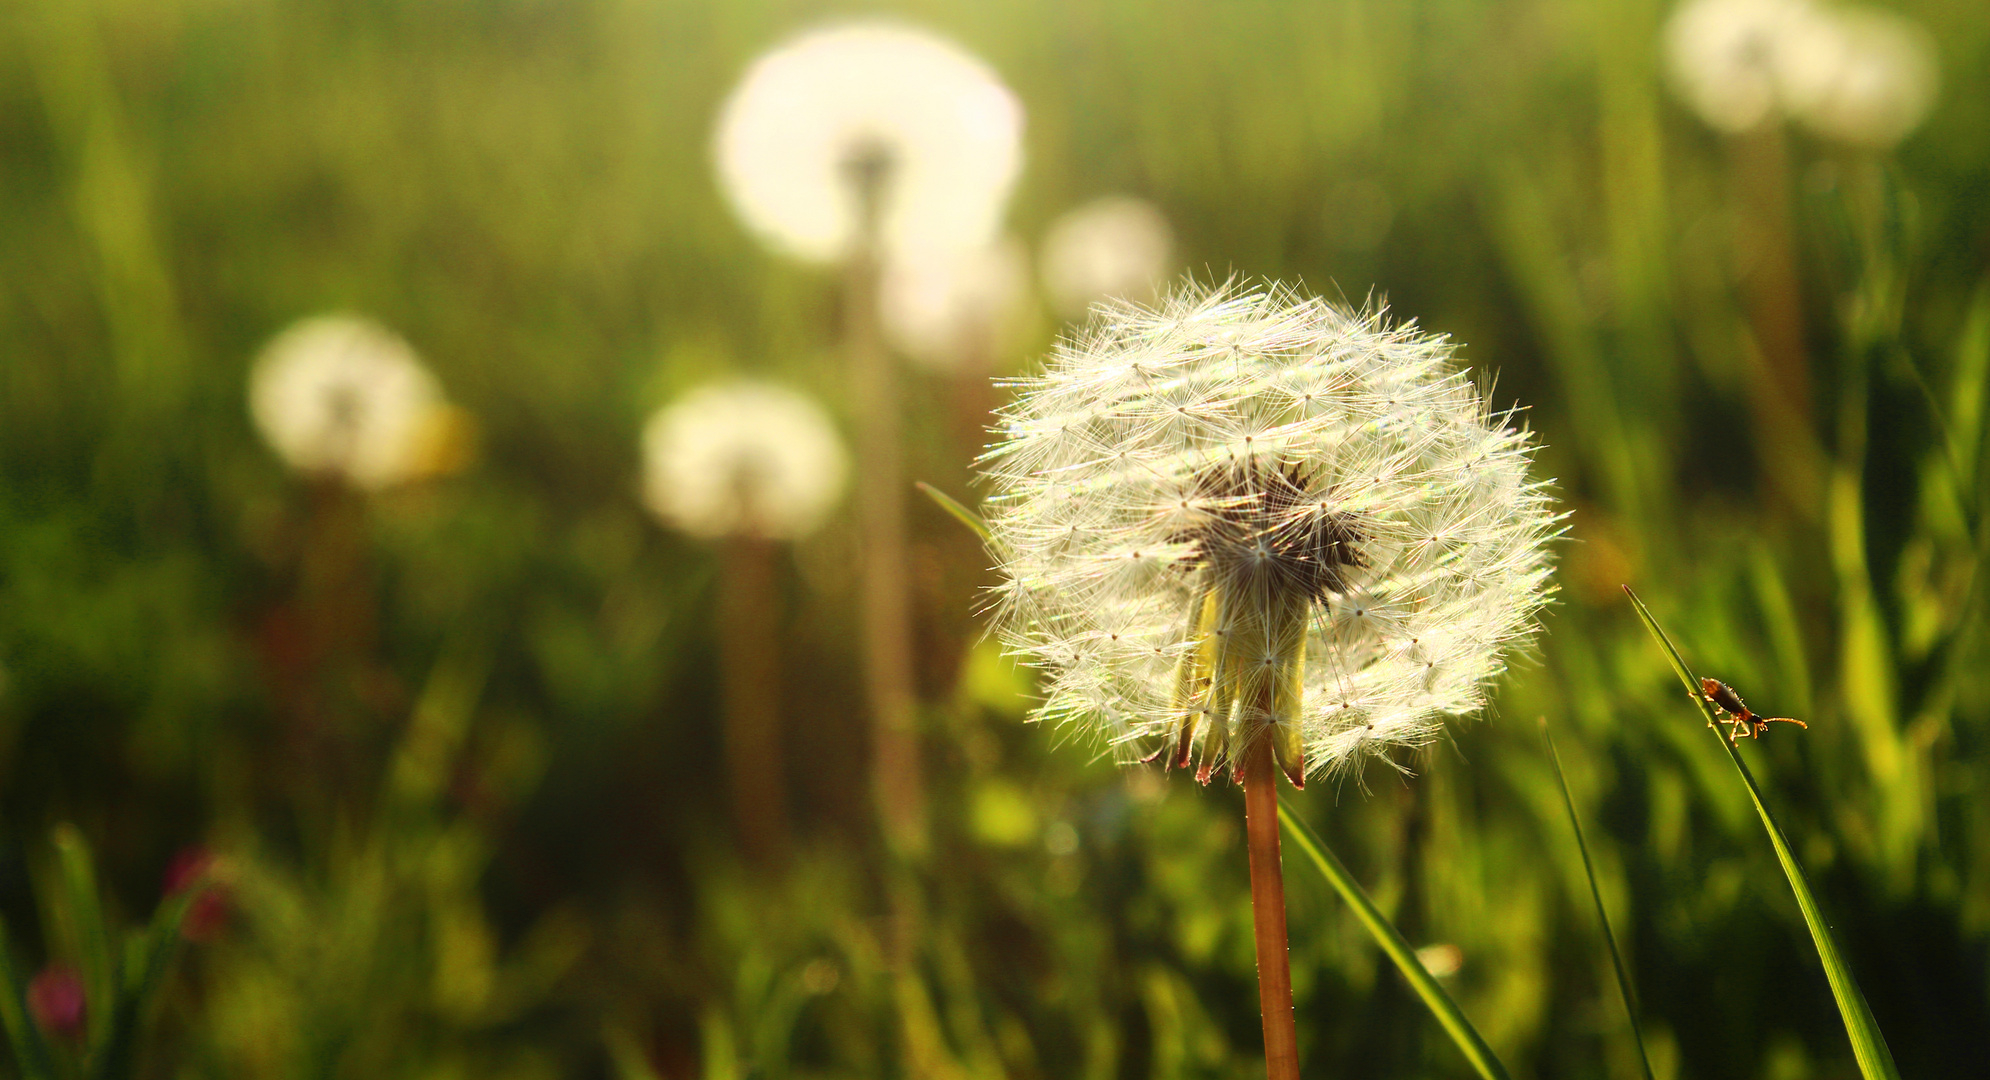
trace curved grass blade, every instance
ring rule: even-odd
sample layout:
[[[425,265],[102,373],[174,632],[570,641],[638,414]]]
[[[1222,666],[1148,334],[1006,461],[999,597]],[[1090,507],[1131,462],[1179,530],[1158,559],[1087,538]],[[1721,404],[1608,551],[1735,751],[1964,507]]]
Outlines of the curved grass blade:
[[[1484,1080],[1510,1080],[1509,1074],[1480,1034],[1438,982],[1418,960],[1413,949],[1373,903],[1356,880],[1284,800],[1280,801],[1279,816],[1292,840],[1349,905],[1376,941],[1395,963],[1406,979]]]
[[[926,482],[918,481],[914,485],[942,508],[973,531],[986,543],[992,540],[991,532],[983,519],[967,506]]]
[[[1542,718],[1541,729],[1557,778],[1582,860],[1585,873],[1612,961],[1622,1000],[1635,1042],[1643,1075],[1648,1080],[1654,1079],[1643,1038],[1635,1001],[1626,970],[1610,924],[1569,786],[1546,720]]]
[[[1715,727],[1716,736],[1743,781],[1789,881],[1824,968],[1832,992],[1844,1022],[1860,1072],[1868,1080],[1899,1080],[1899,1073],[1879,1027],[1823,915],[1802,868],[1737,748]],[[1623,588],[1642,622],[1661,647],[1698,708],[1711,726],[1717,719],[1709,705],[1698,695],[1698,682],[1667,635],[1628,584]]]

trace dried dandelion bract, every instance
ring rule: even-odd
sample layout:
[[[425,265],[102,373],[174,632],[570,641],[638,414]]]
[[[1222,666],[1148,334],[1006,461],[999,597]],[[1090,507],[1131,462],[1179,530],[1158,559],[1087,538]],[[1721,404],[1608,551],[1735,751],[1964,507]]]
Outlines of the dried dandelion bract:
[[[1529,479],[1530,437],[1491,412],[1442,339],[1278,287],[1189,286],[1154,307],[1103,305],[1083,332],[1061,345],[1000,417],[1000,442],[985,455],[990,527],[1005,577],[995,604],[1000,639],[1046,671],[1048,688],[1037,718],[1094,732],[1127,758],[1164,752],[1175,766],[1199,757],[1199,778],[1241,761],[1250,741],[1268,737],[1293,784],[1432,737],[1442,716],[1477,710],[1507,648],[1528,637],[1550,587],[1546,544],[1559,522],[1540,481]]]

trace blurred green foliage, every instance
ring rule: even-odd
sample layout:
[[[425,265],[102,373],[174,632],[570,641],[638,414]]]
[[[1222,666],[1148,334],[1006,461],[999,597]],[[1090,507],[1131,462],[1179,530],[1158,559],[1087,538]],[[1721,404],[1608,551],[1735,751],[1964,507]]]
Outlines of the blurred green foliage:
[[[83,963],[74,936],[38,915],[29,882],[52,823],[73,820],[97,850],[110,913],[151,912],[173,852],[203,844],[232,869],[231,915],[171,976],[141,1074],[153,1076],[1252,1076],[1258,1028],[1237,794],[1108,764],[1020,722],[1029,684],[974,639],[983,559],[959,523],[911,492],[935,845],[923,865],[885,859],[867,818],[848,513],[784,569],[783,680],[796,851],[780,871],[751,871],[733,855],[718,777],[710,551],[653,526],[635,498],[637,428],[669,393],[723,370],[772,373],[839,403],[834,280],[760,252],[722,206],[706,156],[714,107],[756,51],[828,15],[888,10],[955,36],[1002,71],[1029,109],[1028,166],[1010,221],[1025,239],[1086,197],[1130,190],[1164,207],[1197,274],[1261,274],[1391,306],[1457,338],[1541,434],[1573,515],[1560,604],[1484,719],[1395,774],[1304,794],[1300,804],[1411,940],[1461,950],[1450,988],[1516,1074],[1633,1077],[1638,1069],[1534,716],[1554,723],[1663,1077],[1851,1076],[1851,1054],[1800,920],[1746,801],[1616,590],[1633,581],[1693,658],[1763,706],[1810,721],[1747,746],[1907,1076],[1990,1073],[1990,683],[1982,672],[1985,390],[1990,388],[1990,20],[1963,0],[1907,4],[1940,41],[1942,104],[1894,156],[1858,156],[1791,132],[1771,188],[1785,193],[1814,402],[1793,427],[1764,430],[1749,279],[1763,260],[1739,150],[1671,102],[1659,80],[1660,3],[1325,0],[1315,4],[690,2],[686,0],[16,0],[0,22],[0,894],[20,964]],[[483,459],[464,475],[364,500],[287,476],[247,424],[244,373],[259,343],[300,315],[361,309],[406,334],[483,426]],[[1291,917],[1302,1052],[1317,1074],[1463,1076],[1468,1071],[1343,906],[1295,873]],[[914,475],[967,495],[970,457],[949,424],[952,388],[925,376],[907,391]]]

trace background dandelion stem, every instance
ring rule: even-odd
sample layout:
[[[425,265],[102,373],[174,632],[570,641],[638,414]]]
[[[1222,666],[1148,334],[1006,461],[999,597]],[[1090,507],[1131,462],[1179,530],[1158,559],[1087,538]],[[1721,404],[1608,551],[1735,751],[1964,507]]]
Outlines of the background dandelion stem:
[[[1812,427],[1813,390],[1804,327],[1801,291],[1791,233],[1788,151],[1781,124],[1767,123],[1729,138],[1730,173],[1740,211],[1736,236],[1736,272],[1743,284],[1756,357],[1750,365],[1749,392],[1751,415],[1765,437],[1759,441],[1768,488],[1779,493],[1786,506],[1802,509],[1815,505],[1821,468]]]
[[[1646,628],[1664,650],[1674,670],[1729,757],[1746,788],[1790,884],[1821,961],[1847,1031],[1861,1075],[1870,1080],[1898,1080],[1899,1073],[1883,1035],[1825,919],[1803,869],[1734,743],[1715,724],[1717,719],[1710,705],[1698,694],[1699,681],[1639,597],[1626,585],[1623,589]]]
[[[1299,1076],[1278,820],[1277,769],[1269,734],[1253,740],[1245,756],[1244,779],[1251,892],[1258,977],[1268,1080],[1298,1080]]]
[[[1503,1065],[1468,1018],[1417,957],[1415,951],[1377,907],[1349,871],[1289,805],[1281,802],[1277,812],[1294,842],[1326,880],[1354,910],[1359,920],[1395,964],[1483,1080],[1511,1080]]]
[[[916,853],[924,848],[924,797],[916,725],[916,703],[911,662],[910,604],[897,379],[877,321],[880,268],[879,220],[886,178],[876,171],[852,177],[860,208],[860,241],[845,265],[844,336],[858,421],[856,426],[857,490],[863,575],[862,606],[867,691],[872,713],[872,788],[888,845],[900,853]]]
[[[780,718],[778,625],[773,542],[758,536],[737,536],[724,541],[719,589],[720,648],[724,698],[725,748],[735,826],[748,859],[763,866],[777,860],[785,847],[787,822]]]

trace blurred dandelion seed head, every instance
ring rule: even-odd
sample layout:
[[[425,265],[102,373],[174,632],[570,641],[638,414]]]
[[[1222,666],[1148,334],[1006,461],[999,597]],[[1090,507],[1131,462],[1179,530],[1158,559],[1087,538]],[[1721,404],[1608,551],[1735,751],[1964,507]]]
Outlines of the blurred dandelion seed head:
[[[1936,100],[1937,76],[1933,45],[1923,29],[1899,15],[1875,8],[1821,4],[1802,0],[1692,0],[1676,9],[1666,28],[1667,67],[1676,93],[1711,127],[1735,134],[1789,116],[1828,138],[1871,148],[1889,147],[1917,127]]]
[[[1937,99],[1938,79],[1934,42],[1920,25],[1892,12],[1867,6],[1820,9],[1800,30],[1801,47],[1789,50],[1784,78],[1785,94],[1792,114],[1817,133],[1845,143],[1877,149],[1890,147],[1918,127]]]
[[[841,496],[847,476],[846,452],[828,416],[814,400],[778,384],[743,380],[699,388],[654,413],[642,433],[644,494],[647,505],[668,523],[696,536],[756,535],[776,539],[795,539],[817,529]]]
[[[403,339],[371,320],[349,315],[326,315],[301,321],[272,340],[256,361],[250,379],[251,416],[264,438],[288,465],[303,472],[336,476],[364,490],[378,490],[459,467],[467,454],[468,418],[445,401],[440,385]]]
[[[1352,312],[1287,289],[1186,286],[1151,308],[1119,302],[1099,306],[1085,330],[1063,342],[999,417],[999,442],[985,456],[988,520],[1005,579],[994,599],[996,632],[1005,645],[1045,671],[1047,692],[1034,717],[1091,731],[1127,759],[1178,745],[1171,762],[1186,764],[1191,742],[1208,768],[1226,763],[1225,748],[1270,736],[1289,777],[1336,772],[1395,747],[1428,743],[1443,717],[1478,710],[1505,651],[1526,641],[1552,588],[1547,546],[1560,521],[1540,481],[1529,478],[1530,437],[1490,410],[1443,340],[1387,321],[1380,311]]]
[[[859,187],[873,185],[881,198],[879,231],[885,251],[981,248],[994,240],[1021,161],[1022,107],[989,66],[937,35],[895,22],[866,20],[809,32],[756,59],[722,108],[715,140],[717,167],[725,193],[747,225],[786,254],[812,261],[834,261],[847,256],[860,237]]]
[[[1024,309],[1029,287],[1026,253],[1020,241],[1007,236],[993,245],[971,250],[925,250],[895,255],[885,266],[880,284],[880,313],[882,325],[895,346],[926,367],[938,370],[952,369],[977,352],[990,354],[1012,335]]]
[[[1151,202],[1130,196],[1102,197],[1068,212],[1054,222],[1044,237],[1041,273],[1045,291],[1059,312],[1067,316],[1081,316],[1094,301],[1109,297],[1145,302],[1169,273],[1175,238],[1166,217]]]
[[[1727,133],[1752,129],[1780,113],[1783,56],[1795,45],[1812,6],[1804,0],[1692,0],[1676,9],[1666,27],[1667,67],[1677,93],[1708,125]]]

